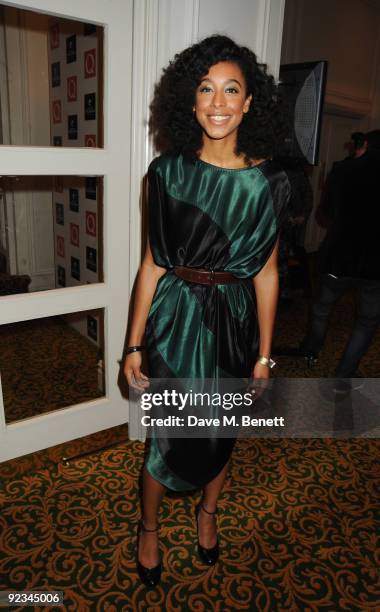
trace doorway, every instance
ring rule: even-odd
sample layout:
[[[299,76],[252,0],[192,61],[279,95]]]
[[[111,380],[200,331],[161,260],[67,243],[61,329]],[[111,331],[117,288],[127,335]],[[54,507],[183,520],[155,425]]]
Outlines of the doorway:
[[[20,277],[30,277],[31,282],[20,283],[18,291],[6,289],[0,296],[0,330],[3,340],[0,347],[0,460],[4,461],[128,422],[128,405],[118,385],[118,379],[125,335],[130,286],[128,270],[131,248],[129,220],[132,65],[132,0],[115,0],[105,3],[82,3],[67,1],[64,6],[57,0],[21,0],[16,3],[1,2],[4,18],[1,39],[4,60],[13,63],[7,91],[0,87],[3,142],[0,151],[3,187],[8,186],[0,214],[2,251],[7,257],[4,270],[8,288],[16,285]],[[31,410],[22,404],[28,393],[35,397],[35,408],[43,395],[48,377],[53,395],[47,410]],[[45,343],[52,348],[63,369],[55,371],[50,357],[43,363],[39,352]],[[7,354],[16,342],[18,376],[9,373]],[[69,330],[73,343],[77,339],[80,351],[59,340],[59,335]],[[10,419],[6,404],[11,396],[17,409]],[[80,393],[89,377],[92,381],[93,394]],[[45,67],[35,60],[36,54],[47,50]],[[73,366],[79,352],[83,357],[81,370]],[[54,341],[47,341],[54,329]],[[91,363],[91,375],[84,374]],[[8,123],[8,136],[3,132]],[[5,114],[6,103],[11,111]],[[1,82],[8,78],[3,72]]]

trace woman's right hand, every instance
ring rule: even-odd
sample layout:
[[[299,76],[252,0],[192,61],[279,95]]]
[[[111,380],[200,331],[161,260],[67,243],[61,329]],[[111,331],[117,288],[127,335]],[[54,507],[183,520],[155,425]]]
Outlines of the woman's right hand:
[[[149,387],[149,380],[147,376],[141,371],[142,359],[142,355],[140,351],[136,351],[127,355],[126,358],[124,368],[124,373],[129,385],[136,390],[142,392],[145,388]]]

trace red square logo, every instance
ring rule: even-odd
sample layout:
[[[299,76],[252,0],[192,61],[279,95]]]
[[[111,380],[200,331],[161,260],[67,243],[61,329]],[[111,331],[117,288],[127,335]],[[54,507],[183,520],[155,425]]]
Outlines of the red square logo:
[[[96,235],[96,213],[90,211],[86,211],[86,232],[87,234],[95,237]]]
[[[56,240],[56,247],[57,255],[61,257],[65,257],[65,251],[64,238],[61,236],[57,235]]]
[[[58,23],[53,25],[50,28],[50,49],[54,49],[59,47],[59,25]]]
[[[52,102],[52,107],[53,123],[56,124],[61,123],[62,119],[62,111],[61,102],[60,100],[56,100]]]
[[[85,146],[88,147],[96,147],[96,135],[91,135],[87,134],[86,136],[85,134]]]
[[[72,245],[79,247],[79,225],[72,223],[70,223],[70,241]]]
[[[77,100],[77,76],[72,76],[67,78],[67,100],[68,102]]]
[[[85,78],[92,78],[96,76],[96,50],[95,48],[85,52],[84,57],[84,72]]]

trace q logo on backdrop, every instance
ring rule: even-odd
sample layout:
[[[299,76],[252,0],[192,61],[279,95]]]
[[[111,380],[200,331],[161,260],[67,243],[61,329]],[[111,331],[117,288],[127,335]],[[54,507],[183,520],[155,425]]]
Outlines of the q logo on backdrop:
[[[86,211],[86,232],[87,234],[95,237],[96,235],[96,215],[95,213],[90,211]]]
[[[84,68],[85,78],[92,78],[96,76],[96,50],[95,48],[85,52],[84,57]]]
[[[72,76],[67,78],[67,101],[69,102],[78,100],[77,99],[77,76]]]

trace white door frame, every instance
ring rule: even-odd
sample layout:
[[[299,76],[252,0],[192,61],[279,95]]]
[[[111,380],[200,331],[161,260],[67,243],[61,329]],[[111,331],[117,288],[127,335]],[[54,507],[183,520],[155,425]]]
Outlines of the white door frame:
[[[25,0],[14,2],[5,0],[3,4],[104,26],[104,149],[0,146],[0,167],[3,175],[104,175],[104,283],[0,297],[0,324],[9,323],[104,307],[105,362],[106,397],[87,402],[11,424],[6,424],[0,384],[0,462],[127,422],[128,418],[128,403],[121,395],[117,382],[126,329],[130,283],[130,193],[133,186],[134,193],[141,177],[135,177],[132,187],[130,178],[131,140],[132,41],[133,0]]]

